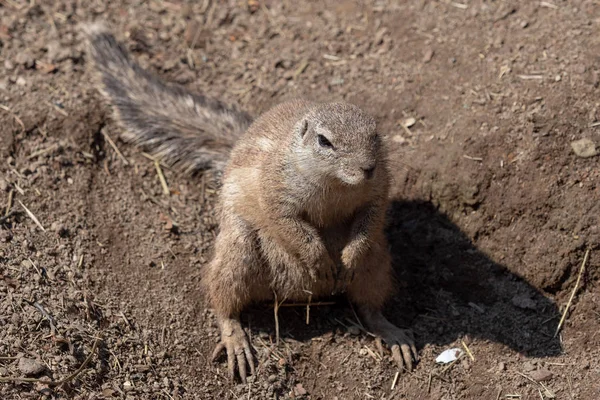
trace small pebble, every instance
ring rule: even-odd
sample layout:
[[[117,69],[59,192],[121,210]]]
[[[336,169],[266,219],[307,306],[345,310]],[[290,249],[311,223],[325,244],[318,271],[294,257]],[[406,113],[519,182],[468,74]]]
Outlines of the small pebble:
[[[571,142],[571,147],[576,155],[582,158],[587,158],[595,156],[598,154],[595,144],[593,141],[587,138],[582,139]]]
[[[126,391],[130,391],[134,388],[133,384],[129,381],[125,381],[123,384],[123,389]]]
[[[430,47],[423,52],[423,56],[422,61],[424,63],[428,63],[431,61],[434,54],[434,52]]]
[[[40,361],[33,359],[23,357],[19,359],[18,368],[20,372],[27,376],[31,376],[40,374],[45,371],[46,367]]]
[[[525,362],[523,366],[523,370],[526,372],[529,372],[535,370],[536,367],[535,366],[533,363],[528,361],[529,362]]]
[[[530,373],[531,378],[538,382],[550,380],[553,376],[552,372],[546,369],[540,369]]]
[[[348,328],[348,331],[351,335],[355,335],[356,336],[360,334],[360,329],[356,326],[353,325]]]
[[[20,53],[15,57],[15,61],[17,64],[25,66],[27,68],[33,68],[35,65],[35,60],[32,54],[28,51],[24,51]]]

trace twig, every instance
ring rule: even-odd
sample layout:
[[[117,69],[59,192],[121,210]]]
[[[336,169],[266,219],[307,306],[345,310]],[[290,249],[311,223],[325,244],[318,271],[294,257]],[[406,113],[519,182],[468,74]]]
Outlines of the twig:
[[[19,203],[24,209],[28,215],[36,224],[44,233],[46,231],[40,222],[32,212],[19,200],[17,200]]]
[[[154,160],[154,164],[163,190],[163,194],[167,195],[171,194],[165,178],[162,172],[159,161],[158,160]]]
[[[46,384],[50,386],[60,386],[67,382],[72,380],[76,378],[83,371],[87,365],[91,360],[93,356],[96,351],[98,343],[101,338],[96,338],[94,342],[91,350],[88,356],[77,370],[73,373],[62,379],[58,381],[47,380],[39,378],[31,378],[9,377],[0,377],[0,382],[27,383],[41,383]]]
[[[555,333],[554,338],[558,335],[565,320],[572,301],[578,288],[581,278],[585,270],[585,266],[588,258],[589,252],[589,247],[586,251],[578,276],[577,280],[566,306],[562,316],[560,320]]]
[[[11,217],[20,213],[19,211],[10,211],[9,213],[2,217],[0,217],[0,224],[2,224]]]
[[[116,145],[110,137],[105,131],[106,130],[102,129],[101,132],[104,137],[116,153],[121,160],[122,160],[125,165],[129,165],[128,161],[120,151]]]
[[[21,119],[8,107],[4,105],[0,104],[0,109],[1,109],[11,114],[16,121],[21,127],[22,128],[22,132],[25,132],[26,130],[25,126]]]
[[[467,155],[463,155],[463,158],[475,161],[483,161],[483,158],[479,157],[474,157]]]

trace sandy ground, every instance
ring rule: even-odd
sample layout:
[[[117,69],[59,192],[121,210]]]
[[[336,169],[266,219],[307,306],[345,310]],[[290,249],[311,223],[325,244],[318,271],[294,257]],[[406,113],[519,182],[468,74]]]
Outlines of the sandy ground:
[[[108,399],[287,399],[600,399],[600,217],[599,156],[578,157],[570,143],[584,138],[600,147],[600,35],[600,4],[594,0],[510,1],[199,1],[101,2],[4,0],[0,2],[0,340],[0,397],[8,399],[43,398]],[[344,100],[356,103],[374,115],[393,146],[394,187],[388,230],[399,284],[398,293],[385,311],[392,321],[415,332],[422,360],[414,372],[397,376],[392,360],[374,355],[374,341],[350,328],[355,314],[344,299],[334,299],[335,305],[311,308],[308,326],[304,308],[282,308],[280,319],[283,342],[275,346],[273,312],[271,305],[257,305],[243,316],[259,361],[258,372],[249,387],[228,382],[225,363],[207,360],[218,338],[215,320],[198,291],[200,268],[207,262],[216,227],[213,211],[217,191],[200,177],[191,179],[164,168],[171,194],[164,195],[152,161],[118,139],[120,131],[91,85],[77,24],[96,19],[108,20],[141,64],[168,80],[237,104],[256,115],[283,100],[299,96],[319,101]],[[473,354],[448,367],[434,364],[439,352],[465,344]],[[554,337],[560,317],[573,290],[587,249],[590,254],[560,335]],[[41,230],[26,210],[39,219]],[[123,154],[117,155],[108,137]]]

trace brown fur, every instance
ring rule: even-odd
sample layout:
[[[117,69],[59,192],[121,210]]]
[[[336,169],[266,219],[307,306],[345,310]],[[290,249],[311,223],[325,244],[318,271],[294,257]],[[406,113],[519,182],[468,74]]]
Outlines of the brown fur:
[[[230,373],[234,373],[235,355],[242,380],[246,378],[246,360],[253,369],[252,357],[238,315],[252,302],[274,298],[303,301],[345,292],[358,307],[369,327],[392,346],[394,358],[410,367],[415,350],[411,340],[382,316],[381,311],[392,290],[390,257],[384,233],[384,218],[390,182],[385,145],[377,131],[375,121],[357,106],[341,103],[318,104],[299,99],[278,105],[255,120],[234,144],[225,169],[219,209],[220,231],[216,240],[213,259],[206,269],[203,281],[209,300],[217,315],[223,339],[215,353],[227,349]],[[117,116],[129,132],[126,136],[142,144],[150,142],[164,154],[176,153],[179,162],[191,165],[185,156],[211,150],[200,138],[186,154],[179,149],[180,141],[163,142],[164,131],[187,137],[193,133],[193,123],[201,126],[199,137],[232,144],[246,121],[245,117],[235,117],[236,129],[222,129],[222,138],[217,136],[224,123],[216,120],[232,114],[220,112],[216,102],[202,98],[203,105],[194,108],[201,117],[189,119],[186,99],[194,97],[181,89],[173,91],[135,66],[123,51],[99,51],[104,46],[114,49],[114,38],[102,30],[92,29],[90,34],[92,51],[103,56],[102,62],[95,56],[103,90],[117,110]],[[141,115],[124,122],[132,101],[136,102],[137,112]],[[164,104],[170,106],[168,117],[160,110]],[[150,130],[147,126],[161,126],[161,130]],[[187,129],[180,129],[185,120]]]

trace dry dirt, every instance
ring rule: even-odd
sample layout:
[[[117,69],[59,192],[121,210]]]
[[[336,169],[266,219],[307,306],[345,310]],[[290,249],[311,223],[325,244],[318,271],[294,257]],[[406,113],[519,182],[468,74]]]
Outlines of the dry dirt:
[[[415,1],[148,1],[103,2],[2,0],[0,4],[0,395],[5,399],[46,398],[105,399],[277,399],[582,399],[600,399],[600,178],[599,157],[579,158],[571,148],[571,141],[588,138],[600,146],[600,3],[594,0],[504,1],[497,0]],[[213,211],[216,191],[200,177],[189,179],[163,167],[171,193],[164,196],[154,165],[140,151],[118,140],[119,130],[91,85],[77,24],[94,19],[109,20],[140,63],[169,80],[241,105],[256,115],[283,100],[299,95],[315,100],[348,100],[373,113],[393,144],[394,194],[389,217],[389,234],[400,290],[385,312],[396,323],[415,331],[421,359],[414,373],[398,375],[389,357],[377,358],[373,339],[352,329],[355,314],[343,298],[331,306],[311,307],[308,326],[304,307],[283,307],[280,316],[283,343],[275,346],[273,311],[269,305],[258,305],[243,315],[259,360],[258,374],[248,387],[228,382],[225,363],[207,360],[218,338],[214,319],[198,292],[200,268],[206,263],[216,229]],[[465,343],[473,354],[448,367],[434,364],[439,352]],[[561,315],[575,284],[587,248],[591,253],[561,335],[553,337]],[[62,385],[13,381],[12,377],[65,380]],[[33,222],[24,207],[37,217],[45,232]],[[125,159],[116,154],[107,137],[112,138]],[[416,123],[405,129],[401,124],[412,117]]]

